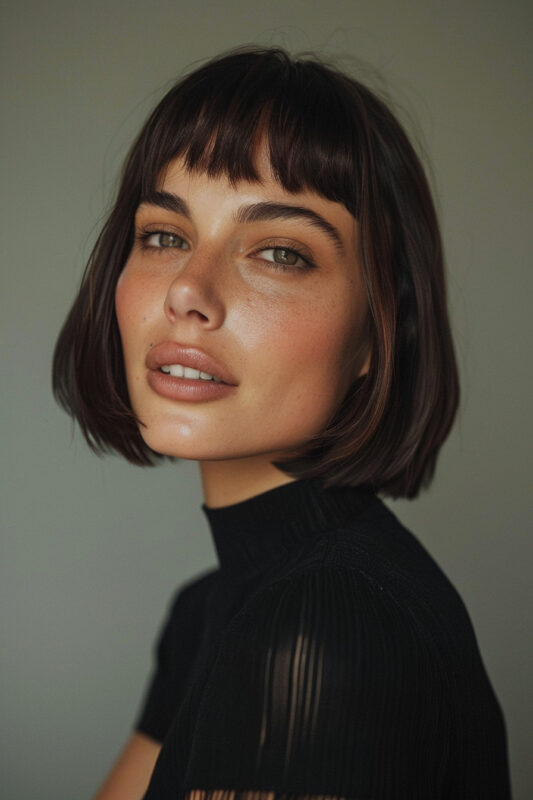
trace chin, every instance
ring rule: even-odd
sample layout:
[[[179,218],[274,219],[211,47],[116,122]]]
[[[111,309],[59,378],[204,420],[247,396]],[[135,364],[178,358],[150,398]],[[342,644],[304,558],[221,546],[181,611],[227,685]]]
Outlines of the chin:
[[[209,442],[208,438],[203,435],[202,444],[199,444],[200,434],[189,431],[182,436],[177,436],[175,427],[170,435],[161,430],[140,428],[141,435],[146,445],[158,454],[184,460],[205,461],[219,461],[258,457],[267,454],[282,458],[286,455],[285,449],[279,449],[274,446],[270,447],[268,442],[253,445],[227,441],[221,441],[219,435],[215,444]]]
[[[207,460],[228,457],[224,452],[218,455],[210,445],[199,446],[197,441],[190,431],[182,436],[177,436],[175,428],[170,435],[160,430],[157,431],[143,428],[140,428],[141,435],[146,445],[158,454],[179,459],[192,460]]]
[[[176,442],[175,432],[172,438],[161,433],[158,434],[141,428],[141,435],[145,443],[150,449],[163,456],[168,456],[178,458],[195,460],[199,458],[201,454],[193,442],[182,439]]]

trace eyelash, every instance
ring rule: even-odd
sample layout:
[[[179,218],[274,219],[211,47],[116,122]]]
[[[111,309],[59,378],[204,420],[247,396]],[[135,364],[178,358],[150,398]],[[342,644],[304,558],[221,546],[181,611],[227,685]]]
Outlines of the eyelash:
[[[162,235],[173,236],[185,243],[186,240],[173,231],[160,229],[162,230],[149,230],[151,231],[142,230],[136,234],[136,238],[140,243],[141,248],[144,250],[161,252],[162,251],[173,249],[172,247],[167,247],[150,245],[146,242],[153,236],[160,236]]]
[[[266,261],[272,268],[283,272],[290,271],[305,270],[315,268],[316,265],[309,255],[305,254],[295,247],[288,247],[275,242],[268,242],[258,250],[251,255],[253,255],[268,250],[283,250],[294,254],[300,258],[304,263],[303,265],[286,265],[280,264],[274,261]],[[143,230],[136,234],[136,238],[140,243],[142,250],[162,252],[162,251],[175,249],[171,247],[156,246],[147,244],[148,240],[153,236],[162,235],[169,235],[174,236],[183,242],[187,241],[178,234],[172,231],[162,229],[149,231]]]
[[[254,255],[267,250],[283,250],[296,255],[305,263],[302,265],[285,265],[272,261],[267,262],[275,269],[282,271],[308,270],[316,267],[316,265],[310,257],[309,255],[305,254],[295,247],[290,247],[274,242],[270,242],[261,247],[260,250],[255,251]]]

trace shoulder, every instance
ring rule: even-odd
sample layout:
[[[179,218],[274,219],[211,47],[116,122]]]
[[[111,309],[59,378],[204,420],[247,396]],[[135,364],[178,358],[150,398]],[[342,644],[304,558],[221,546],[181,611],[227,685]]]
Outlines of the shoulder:
[[[359,517],[352,520],[346,525],[330,533],[328,551],[323,563],[333,570],[342,568],[352,575],[348,580],[355,581],[360,585],[366,580],[369,585],[382,588],[383,594],[380,600],[393,605],[416,621],[417,629],[450,655],[450,647],[476,647],[472,623],[464,601],[452,581],[418,537],[406,527],[382,500],[374,496]]]
[[[254,646],[260,653],[263,642],[275,642],[277,650],[293,648],[296,639],[304,642],[337,660],[340,651],[356,661],[362,653],[371,668],[389,669],[391,663],[403,669],[450,676],[457,674],[468,675],[480,660],[476,636],[467,610],[460,596],[439,569],[408,540],[415,553],[406,556],[388,552],[383,556],[377,551],[360,546],[355,560],[351,549],[349,558],[342,558],[343,548],[333,544],[328,559],[322,563],[280,579],[250,597],[240,611],[232,620],[225,633],[226,644],[236,652]],[[341,538],[351,535],[346,530]]]
[[[175,590],[170,601],[174,603],[179,601],[184,603],[196,601],[204,597],[218,577],[220,570],[216,567],[204,571],[183,581]]]
[[[256,593],[231,621],[225,631],[213,665],[205,696],[204,711],[221,706],[224,697],[232,697],[230,715],[237,726],[244,726],[250,714],[257,719],[267,718],[275,730],[277,742],[285,735],[287,708],[303,719],[309,714],[315,719],[317,731],[332,731],[340,713],[348,720],[365,720],[367,733],[370,725],[378,725],[381,737],[384,728],[400,737],[407,718],[418,720],[423,727],[427,722],[428,704],[440,714],[450,695],[449,675],[415,614],[390,591],[371,576],[353,569],[321,566],[281,580]],[[210,718],[210,731],[217,721]]]
[[[201,611],[203,608],[205,600],[218,577],[219,569],[214,568],[205,571],[184,581],[173,591],[167,604],[167,613],[166,615],[167,623],[174,622],[183,617],[187,618]]]
[[[397,661],[426,660],[433,643],[433,638],[417,609],[396,591],[393,585],[382,582],[380,577],[362,569],[345,566],[322,564],[277,581],[253,595],[231,622],[226,631],[226,646],[234,652],[252,650],[256,653],[274,646],[277,652],[293,651],[299,641],[308,650],[319,649],[323,657],[359,659],[363,652],[369,663]]]

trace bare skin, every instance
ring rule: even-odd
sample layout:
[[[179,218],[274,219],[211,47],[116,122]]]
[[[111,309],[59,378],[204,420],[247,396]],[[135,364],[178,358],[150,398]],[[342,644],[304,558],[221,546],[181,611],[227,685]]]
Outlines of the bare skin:
[[[264,157],[260,162],[261,183],[241,181],[233,187],[226,178],[188,172],[180,158],[171,163],[156,188],[181,202],[173,211],[150,199],[140,204],[135,218],[136,240],[117,284],[115,300],[131,404],[143,424],[139,431],[148,445],[157,452],[199,462],[205,501],[210,508],[238,502],[293,480],[270,463],[288,455],[322,429],[355,378],[369,370],[368,346],[364,335],[367,304],[360,260],[358,223],[345,207],[309,191],[289,193],[274,179]],[[169,341],[199,347],[226,365],[236,385],[232,394],[216,401],[196,403],[159,396],[148,383],[145,360],[153,345]],[[278,216],[256,215],[256,210],[268,206],[284,207]],[[301,208],[301,214],[286,213]]]
[[[148,445],[158,452],[199,462],[205,503],[212,508],[235,503],[295,480],[272,465],[321,429],[354,379],[368,371],[369,357],[364,331],[367,306],[359,255],[358,224],[345,207],[308,191],[288,193],[274,180],[263,152],[259,159],[261,183],[239,182],[235,188],[226,179],[188,172],[179,159],[169,165],[157,189],[178,198],[187,211],[172,210],[150,201],[141,204],[135,217],[136,240],[117,285],[115,299],[130,397],[135,412],[144,423],[139,431]],[[192,403],[160,397],[147,383],[145,358],[153,345],[164,340],[199,347],[224,363],[236,379],[233,395],[214,402]],[[131,737],[95,800],[136,800],[144,795],[160,746],[137,732]],[[242,219],[238,214],[268,203],[304,209],[304,214]],[[188,800],[203,800],[202,789],[190,790]],[[309,224],[309,216],[322,219],[322,225]],[[262,792],[259,800],[271,800],[272,793]]]
[[[94,800],[141,800],[146,790],[161,747],[160,743],[136,731],[130,737]]]

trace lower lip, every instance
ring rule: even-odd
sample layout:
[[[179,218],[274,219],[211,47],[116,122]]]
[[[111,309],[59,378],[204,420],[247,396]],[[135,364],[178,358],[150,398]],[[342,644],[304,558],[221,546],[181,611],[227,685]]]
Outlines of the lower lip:
[[[157,370],[149,369],[147,373],[147,380],[150,387],[158,394],[169,399],[184,400],[192,402],[200,402],[222,398],[230,394],[237,386],[212,381],[178,378]]]

